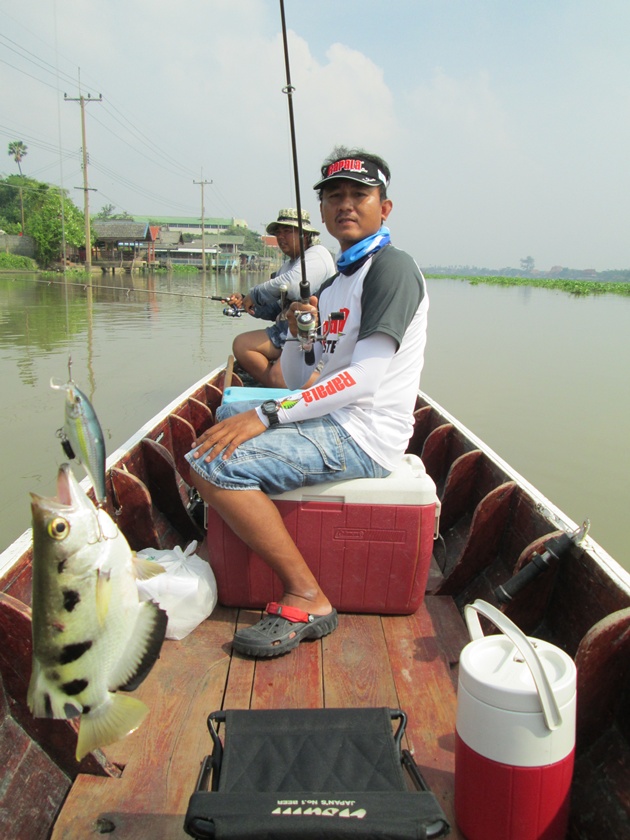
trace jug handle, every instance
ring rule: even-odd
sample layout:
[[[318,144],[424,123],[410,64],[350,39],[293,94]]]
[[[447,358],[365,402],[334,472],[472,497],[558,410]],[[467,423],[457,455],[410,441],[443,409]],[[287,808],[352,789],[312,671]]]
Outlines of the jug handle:
[[[523,657],[532,674],[541,704],[545,723],[548,729],[552,731],[558,728],[562,722],[561,714],[547,675],[533,646],[527,637],[507,616],[490,604],[478,598],[474,603],[465,606],[465,617],[471,639],[476,640],[484,637],[478,614],[482,615],[494,624],[515,646]]]

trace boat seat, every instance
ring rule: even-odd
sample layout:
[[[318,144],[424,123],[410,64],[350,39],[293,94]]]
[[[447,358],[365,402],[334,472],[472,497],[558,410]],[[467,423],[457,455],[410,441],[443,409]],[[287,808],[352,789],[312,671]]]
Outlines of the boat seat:
[[[593,626],[580,642],[575,659],[578,670],[578,688],[580,700],[578,708],[577,731],[578,744],[581,749],[591,745],[610,726],[615,718],[621,719],[624,696],[630,702],[630,607],[610,614]],[[630,727],[627,727],[626,737],[630,740]]]
[[[433,593],[441,595],[454,595],[464,590],[474,578],[487,568],[499,551],[499,545],[505,531],[509,526],[513,505],[518,496],[518,485],[513,481],[509,481],[497,487],[483,498],[476,507],[465,543],[459,556],[451,567],[445,571],[445,580]]]
[[[442,495],[441,526],[443,532],[447,531],[457,523],[470,509],[474,509],[480,500],[476,494],[476,480],[479,464],[483,457],[480,450],[471,450],[455,459],[452,463],[447,474]]]
[[[169,520],[175,527],[184,540],[203,539],[203,533],[189,514],[184,499],[184,493],[182,489],[173,456],[166,447],[149,438],[142,438],[142,450],[147,476],[147,484],[153,503]]]
[[[464,454],[466,443],[458,429],[452,423],[445,423],[434,428],[427,436],[421,451],[421,458],[429,475],[433,478],[437,486],[438,496],[442,498],[445,484],[450,467],[454,460]]]
[[[409,752],[400,748],[407,720],[403,711],[384,708],[345,709],[233,710],[212,713],[207,720],[214,746],[212,754],[204,760],[197,785],[191,797],[185,821],[185,831],[194,838],[296,838],[388,837],[392,840],[442,837],[451,829],[435,796],[428,788]],[[219,736],[216,724],[225,724],[223,743]],[[395,733],[392,728],[394,720],[399,722]]]

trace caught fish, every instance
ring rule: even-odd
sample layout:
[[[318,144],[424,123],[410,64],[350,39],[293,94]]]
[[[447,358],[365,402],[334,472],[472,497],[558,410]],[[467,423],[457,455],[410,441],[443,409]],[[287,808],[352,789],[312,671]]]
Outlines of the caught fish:
[[[58,471],[57,498],[51,499],[32,494],[33,542],[33,590],[32,605],[33,667],[28,692],[28,705],[34,716],[58,719],[81,717],[76,752],[77,761],[96,748],[115,742],[138,727],[149,710],[144,703],[133,697],[117,694],[118,690],[134,690],[147,675],[159,655],[167,624],[167,614],[151,601],[140,602],[135,578],[145,578],[161,572],[161,566],[135,556],[123,535],[105,511],[95,507],[76,480],[68,464],[63,464]]]
[[[97,501],[102,504],[106,498],[106,486],[105,471],[106,453],[103,433],[97,416],[88,398],[78,387],[71,377],[71,360],[68,365],[69,371],[69,381],[58,385],[52,379],[50,384],[54,390],[66,390],[65,421],[63,427],[58,432],[66,456],[77,460],[83,465],[92,483]]]

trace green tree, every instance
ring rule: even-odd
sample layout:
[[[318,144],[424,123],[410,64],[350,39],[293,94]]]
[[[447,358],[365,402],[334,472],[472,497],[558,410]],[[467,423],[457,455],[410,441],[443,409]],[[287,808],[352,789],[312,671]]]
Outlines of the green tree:
[[[66,245],[71,248],[78,248],[84,245],[85,233],[83,213],[73,204],[66,191],[55,186],[22,176],[14,175],[0,181],[0,227],[10,233],[19,233],[21,229],[20,217],[21,213],[19,193],[23,192],[24,213],[28,222],[27,227],[28,233],[35,241],[37,262],[45,268],[62,256],[63,231]]]
[[[18,166],[20,177],[22,177],[21,162],[27,152],[28,147],[21,141],[11,141],[8,146],[8,154],[13,157]],[[22,187],[19,187],[20,213],[21,231],[24,234],[25,224],[23,193]]]
[[[235,226],[230,226],[226,231],[227,235],[241,236],[244,237],[243,245],[240,246],[241,250],[262,254],[264,250],[264,248],[261,237],[257,232],[246,228]]]
[[[93,217],[101,220],[108,220],[113,217],[114,205],[108,204],[103,206],[99,212]]]
[[[133,216],[125,211],[121,213],[114,213],[115,206],[111,204],[108,204],[103,206],[99,212],[93,217],[102,220],[133,220]]]
[[[22,176],[21,163],[22,159],[26,156],[28,147],[21,141],[13,141],[8,144],[8,154],[13,157],[18,166],[20,176]]]
[[[24,193],[28,193],[30,186],[39,183],[24,176],[12,175],[0,181],[0,225],[7,233],[16,234],[23,232],[24,212]]]
[[[77,249],[84,244],[85,234],[83,213],[69,199],[67,193],[54,186],[38,182],[32,182],[35,186],[31,186],[25,195],[25,210],[28,220],[28,231],[35,241],[37,262],[43,267],[47,267],[56,260],[61,258],[64,235],[66,246]]]

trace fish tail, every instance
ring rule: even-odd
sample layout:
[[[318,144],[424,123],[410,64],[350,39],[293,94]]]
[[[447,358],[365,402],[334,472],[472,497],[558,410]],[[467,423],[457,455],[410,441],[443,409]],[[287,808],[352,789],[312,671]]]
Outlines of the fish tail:
[[[148,712],[147,706],[138,699],[124,695],[114,694],[107,702],[88,714],[83,714],[81,718],[76,751],[77,762],[81,760],[84,756],[98,748],[114,743],[137,729],[140,725]]]
[[[28,686],[27,697],[28,706],[33,716],[37,718],[60,719],[70,719],[81,714],[82,710],[81,703],[61,691],[58,685],[47,678],[43,669],[37,658],[33,656],[31,678]]]

